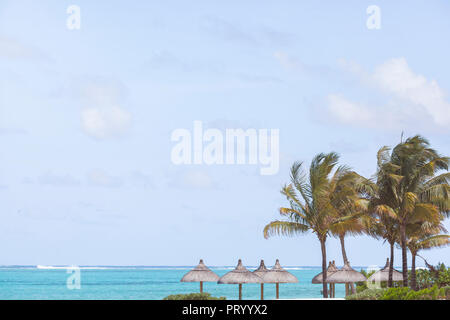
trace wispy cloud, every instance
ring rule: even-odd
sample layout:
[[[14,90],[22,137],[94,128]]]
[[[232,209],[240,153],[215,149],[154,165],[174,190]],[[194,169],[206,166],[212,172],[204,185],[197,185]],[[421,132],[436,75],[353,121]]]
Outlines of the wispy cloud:
[[[323,78],[332,76],[335,77],[338,75],[338,71],[334,69],[329,66],[323,65],[313,65],[305,63],[296,57],[283,51],[277,51],[272,55],[279,63],[286,70],[298,73],[299,75],[312,76],[319,76]]]
[[[201,30],[217,39],[220,39],[246,45],[258,47],[265,46],[283,46],[288,45],[292,42],[294,37],[291,33],[275,29],[264,25],[252,26],[245,26],[237,22],[232,22],[218,17],[210,16],[202,18],[200,25]]]
[[[154,181],[151,175],[144,173],[140,171],[136,170],[137,171],[132,172],[130,176],[129,180],[131,184],[132,185],[136,187],[146,188],[150,188],[154,186]]]
[[[76,186],[80,185],[80,181],[69,174],[57,174],[53,172],[49,171],[44,174],[38,177],[38,181],[39,183],[44,185],[61,186]]]
[[[109,174],[105,171],[101,169],[95,169],[88,172],[87,177],[90,184],[94,186],[113,188],[121,187],[123,184],[123,179],[119,177],[113,176]]]
[[[169,187],[192,189],[207,189],[214,188],[216,185],[209,173],[205,170],[201,169],[186,169],[181,172],[179,171],[171,176],[169,183]]]
[[[7,128],[3,127],[5,128],[0,128],[0,135],[27,135],[28,133],[28,131],[24,129],[18,128],[13,128],[9,127]]]
[[[186,76],[192,82],[192,74],[208,76],[208,81],[211,82],[211,75],[216,76],[221,82],[225,78],[242,82],[259,85],[259,84],[276,83],[282,82],[280,79],[269,74],[249,72],[248,70],[236,70],[236,66],[231,66],[227,65],[221,60],[209,60],[204,58],[195,60],[186,58],[167,50],[153,52],[142,66],[138,72],[148,72],[147,68],[156,71],[172,72],[176,73],[179,80]],[[170,77],[170,82],[173,82],[173,77]]]
[[[11,59],[21,59],[44,60],[52,60],[48,56],[38,49],[32,46],[23,43],[15,39],[3,36],[0,36],[0,57]]]

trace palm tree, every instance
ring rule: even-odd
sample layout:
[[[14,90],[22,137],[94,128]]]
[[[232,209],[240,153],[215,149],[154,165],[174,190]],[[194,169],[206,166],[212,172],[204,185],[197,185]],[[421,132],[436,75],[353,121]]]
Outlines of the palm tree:
[[[422,224],[410,225],[407,231],[408,237],[407,242],[407,246],[411,253],[412,258],[411,271],[411,287],[413,290],[417,290],[416,279],[416,257],[420,250],[428,250],[434,248],[446,246],[450,244],[450,236],[445,234],[439,234],[442,232],[446,232],[446,230],[442,224],[434,225],[427,223]]]
[[[377,154],[377,164],[376,181],[374,185],[368,185],[367,192],[370,201],[369,210],[375,217],[376,223],[366,230],[372,236],[381,237],[389,242],[391,248],[390,271],[388,285],[392,286],[392,273],[394,260],[393,252],[395,242],[399,242],[402,252],[403,286],[408,286],[407,261],[406,230],[409,225],[426,222],[434,224],[438,224],[442,218],[441,213],[448,215],[449,211],[449,187],[447,182],[450,177],[448,172],[435,177],[436,171],[448,168],[449,158],[440,156],[436,151],[430,148],[428,141],[418,135],[400,143],[391,151],[389,147],[382,147]]]
[[[394,194],[395,186],[398,180],[398,176],[392,173],[398,170],[398,166],[391,163],[390,158],[390,151],[389,147],[382,147],[377,153],[377,171],[372,179],[376,182],[366,179],[359,184],[358,188],[363,197],[368,201],[367,210],[368,214],[363,221],[364,227],[364,233],[376,239],[382,239],[388,242],[390,247],[390,261],[389,270],[388,287],[392,287],[393,268],[394,260],[394,247],[398,237],[398,223],[393,217],[395,213],[396,204]]]
[[[349,217],[344,219],[340,218],[332,204],[332,194],[338,190],[339,183],[336,181],[345,181],[344,176],[349,172],[346,167],[341,166],[336,169],[333,175],[330,174],[336,166],[339,158],[338,154],[333,152],[326,154],[321,153],[315,156],[311,163],[308,178],[303,170],[301,162],[295,162],[292,166],[290,172],[290,177],[291,183],[283,187],[281,192],[289,200],[290,207],[281,207],[278,213],[287,219],[282,221],[278,220],[270,222],[264,229],[264,237],[267,238],[273,235],[280,235],[291,236],[305,233],[311,231],[316,234],[321,246],[322,258],[323,288],[323,297],[327,299],[328,295],[326,280],[327,276],[326,271],[327,266],[326,249],[326,240],[332,226],[345,220],[349,220]]]
[[[449,173],[445,173],[437,176],[434,175],[440,170],[448,170],[449,158],[441,156],[433,149],[429,147],[429,142],[424,138],[420,136],[414,136],[398,144],[392,151],[389,162],[391,166],[388,174],[391,180],[390,200],[392,200],[392,205],[390,209],[385,212],[397,221],[399,226],[400,243],[402,251],[402,260],[403,286],[408,286],[407,260],[407,240],[406,231],[408,224],[428,222],[434,224],[438,224],[441,219],[441,213],[448,215],[450,207],[449,196],[450,191],[448,183]]]
[[[368,217],[366,216],[368,205],[368,201],[360,196],[361,187],[366,185],[371,182],[347,168],[342,167],[342,174],[334,177],[329,183],[333,191],[330,194],[330,200],[333,207],[339,220],[335,221],[330,227],[330,233],[340,240],[341,251],[344,264],[349,263],[345,246],[345,238],[348,234],[354,236],[364,233],[366,225],[365,221]],[[351,282],[351,287],[352,293],[355,293],[355,286]]]

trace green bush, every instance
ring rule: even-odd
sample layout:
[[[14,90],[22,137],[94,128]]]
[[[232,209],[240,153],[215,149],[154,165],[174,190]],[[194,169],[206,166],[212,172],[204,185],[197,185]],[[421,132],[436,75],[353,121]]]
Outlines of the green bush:
[[[435,284],[435,286],[417,291],[412,290],[406,287],[383,289],[368,289],[359,293],[346,297],[346,299],[351,300],[441,300],[450,299],[450,286],[446,287],[439,288]]]
[[[441,290],[443,290],[447,300],[450,300],[450,286],[444,286],[446,287],[442,287]]]
[[[162,299],[165,300],[226,300],[226,298],[224,297],[214,297],[209,293],[191,293],[187,294],[180,294],[170,295]]]
[[[385,291],[379,298],[379,300],[405,300],[404,298],[406,297],[410,290],[408,287],[402,287],[398,288],[390,288]]]
[[[347,300],[378,300],[379,297],[381,297],[386,289],[367,289],[365,290],[360,292],[346,297]]]
[[[450,286],[450,268],[447,268],[444,263],[440,263],[436,268],[435,266],[436,272],[433,272],[427,269],[416,270],[416,280],[418,289],[423,289],[432,287],[436,284],[439,288],[447,286]],[[409,279],[411,279],[411,271],[409,271]]]

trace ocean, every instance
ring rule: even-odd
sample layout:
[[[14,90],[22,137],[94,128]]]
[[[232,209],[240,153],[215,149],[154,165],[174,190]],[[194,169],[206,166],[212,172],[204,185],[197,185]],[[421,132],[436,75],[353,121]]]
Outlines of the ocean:
[[[80,289],[69,289],[74,282],[69,279],[75,275],[63,267],[56,267],[38,268],[34,266],[0,266],[0,300],[17,299],[125,299],[159,300],[172,294],[199,292],[199,283],[181,283],[180,280],[184,274],[193,268],[185,266],[177,267],[155,267],[149,266],[125,267],[110,267],[106,266],[88,267],[80,267],[79,278]],[[321,298],[321,285],[311,283],[311,279],[321,271],[321,267],[284,267],[299,279],[298,283],[280,284],[280,299],[307,298]],[[234,285],[211,283],[204,283],[204,291],[210,293],[214,296],[224,296],[228,299],[238,299],[238,285]],[[260,299],[260,284],[243,284],[243,299]],[[275,299],[275,284],[264,284],[265,299]],[[235,267],[209,267],[220,276],[221,276]],[[344,297],[345,291],[344,285],[337,284],[336,289],[336,297]],[[257,267],[249,268],[249,270],[253,270]],[[361,270],[359,266],[354,270]]]

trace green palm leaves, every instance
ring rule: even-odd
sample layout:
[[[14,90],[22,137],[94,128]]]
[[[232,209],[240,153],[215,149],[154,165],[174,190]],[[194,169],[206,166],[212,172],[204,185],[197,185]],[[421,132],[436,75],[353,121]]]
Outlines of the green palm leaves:
[[[270,222],[264,229],[264,237],[267,238],[274,235],[292,236],[305,233],[310,231],[316,234],[321,244],[322,252],[322,269],[326,281],[326,259],[325,240],[330,234],[337,235],[344,235],[348,232],[359,233],[363,231],[363,224],[356,222],[366,207],[366,203],[359,198],[355,187],[364,179],[344,166],[340,166],[335,169],[339,158],[338,154],[333,152],[326,154],[320,153],[312,160],[308,176],[303,169],[301,162],[297,162],[292,165],[290,172],[290,183],[282,188],[281,192],[287,199],[290,207],[281,207],[279,213],[284,219]],[[327,287],[324,281],[323,292],[325,298],[327,295]]]
[[[399,242],[402,249],[403,283],[408,286],[407,263],[407,225],[428,223],[439,224],[443,217],[448,215],[450,206],[449,199],[448,173],[435,176],[439,170],[448,170],[450,159],[442,156],[429,146],[429,142],[421,136],[414,136],[399,144],[390,152],[389,148],[383,146],[378,153],[378,163],[377,180],[378,194],[372,200],[375,211],[379,216],[387,216],[398,225]]]
[[[310,232],[315,233],[321,243],[322,255],[322,266],[324,277],[324,298],[327,294],[326,281],[326,256],[325,243],[328,236],[339,237],[344,261],[347,260],[344,243],[345,235],[356,235],[364,233],[389,242],[391,249],[390,269],[393,270],[394,246],[397,242],[402,249],[403,285],[408,286],[407,249],[413,254],[413,268],[415,264],[415,257],[418,251],[443,246],[449,244],[449,236],[440,233],[444,231],[441,224],[442,220],[450,215],[450,201],[449,172],[438,173],[443,170],[448,171],[450,158],[439,155],[437,151],[431,148],[428,141],[420,136],[414,136],[398,144],[392,149],[386,146],[381,148],[377,154],[377,171],[373,178],[369,180],[359,175],[346,166],[338,165],[339,157],[337,153],[319,154],[314,157],[307,172],[301,162],[295,162],[290,169],[290,183],[284,186],[280,192],[286,197],[289,205],[278,210],[283,219],[272,221],[264,227],[264,237],[268,238],[275,235],[294,236]]]

